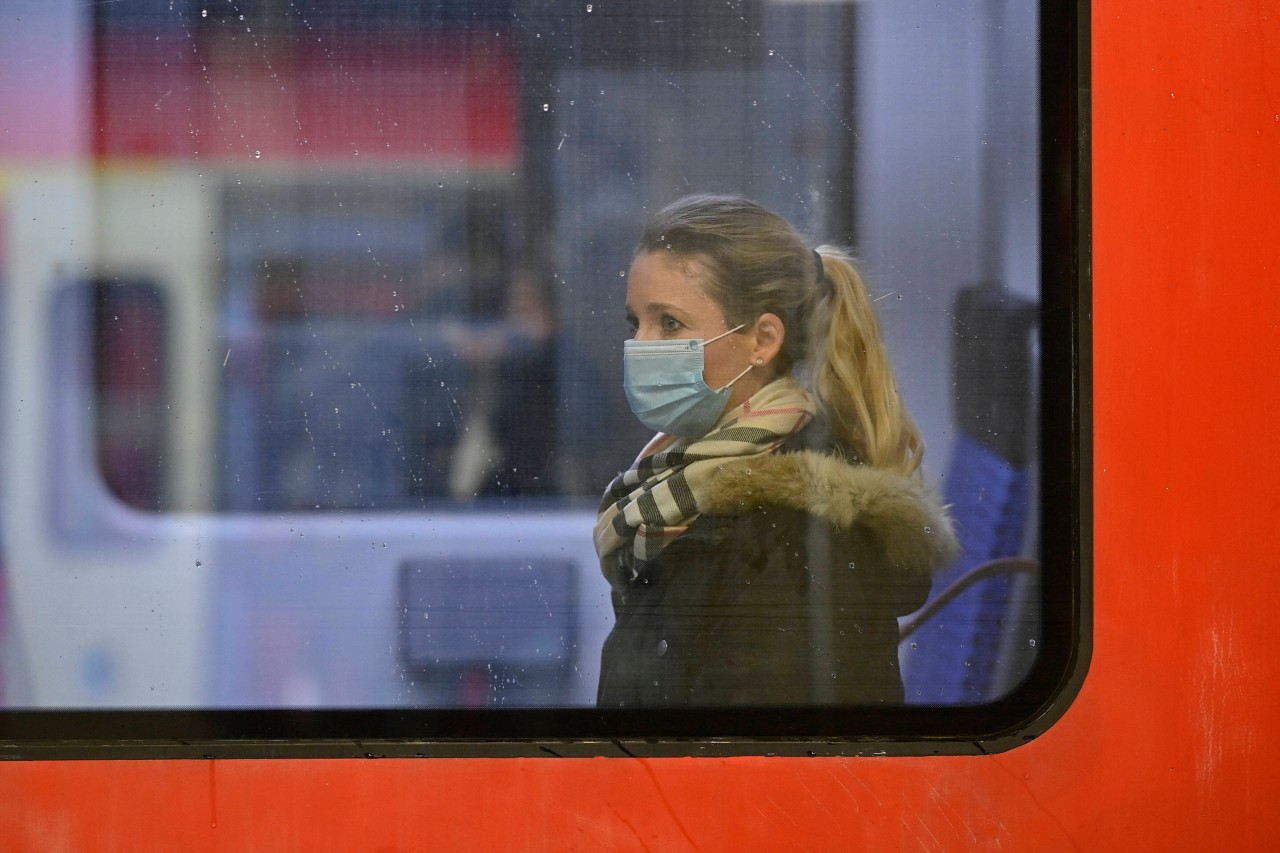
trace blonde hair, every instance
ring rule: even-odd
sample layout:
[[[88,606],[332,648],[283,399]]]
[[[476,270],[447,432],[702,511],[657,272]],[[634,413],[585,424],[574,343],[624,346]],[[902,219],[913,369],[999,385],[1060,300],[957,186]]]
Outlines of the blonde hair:
[[[766,312],[780,317],[786,333],[776,363],[780,375],[802,369],[802,380],[816,396],[833,432],[869,465],[911,475],[919,470],[925,448],[917,427],[903,404],[874,308],[851,255],[833,246],[822,246],[814,251],[786,220],[755,202],[732,196],[692,195],[675,201],[654,215],[644,229],[635,254],[664,251],[701,266],[703,288],[722,310],[730,326],[751,322]]]

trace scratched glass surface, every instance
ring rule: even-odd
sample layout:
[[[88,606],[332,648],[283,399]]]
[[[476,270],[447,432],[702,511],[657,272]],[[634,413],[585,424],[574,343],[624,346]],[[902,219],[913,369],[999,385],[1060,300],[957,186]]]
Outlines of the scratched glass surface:
[[[6,4],[0,34],[0,315],[0,705],[12,708],[591,707],[613,611],[591,539],[599,495],[651,435],[630,414],[621,383],[625,274],[645,216],[688,191],[739,193],[766,203],[818,242],[848,245],[862,261],[905,398],[927,441],[924,477],[954,508],[964,552],[934,578],[935,594],[992,559],[999,570],[936,612],[904,618],[899,653],[908,704],[987,703],[1015,687],[1033,662],[1040,637],[1037,585],[1036,310],[1040,297],[1036,5],[1012,0],[815,2],[447,0],[396,3],[343,0],[20,0]]]

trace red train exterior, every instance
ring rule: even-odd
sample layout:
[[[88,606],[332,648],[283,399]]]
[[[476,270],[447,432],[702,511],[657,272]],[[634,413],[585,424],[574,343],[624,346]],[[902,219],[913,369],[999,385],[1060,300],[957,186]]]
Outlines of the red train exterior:
[[[1280,303],[1280,81],[1280,2],[1202,5],[1144,0],[1098,0],[1091,9],[1092,93],[1094,509],[1092,659],[1082,690],[1063,717],[1039,739],[1002,754],[971,757],[640,759],[234,760],[11,762],[0,764],[0,843],[7,850],[435,849],[596,850],[776,849],[1265,850],[1280,844],[1280,813],[1273,801],[1280,774],[1279,621],[1273,601],[1272,497],[1280,469],[1270,448],[1280,416],[1280,359],[1275,342]]]

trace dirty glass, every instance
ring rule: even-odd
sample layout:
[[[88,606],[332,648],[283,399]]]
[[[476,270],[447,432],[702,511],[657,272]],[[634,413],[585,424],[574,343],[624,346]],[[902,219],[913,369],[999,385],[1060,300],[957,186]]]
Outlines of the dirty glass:
[[[783,215],[811,242],[848,246],[864,271],[904,398],[927,444],[922,479],[950,505],[963,548],[932,577],[929,604],[900,618],[902,701],[822,730],[931,733],[948,709],[982,710],[1024,689],[1048,647],[1059,658],[1075,639],[1061,601],[1045,594],[1044,462],[1067,453],[1041,430],[1041,411],[1066,412],[1061,329],[1044,326],[1046,245],[1072,252],[1071,189],[1044,183],[1046,151],[1072,158],[1071,133],[1047,148],[1040,6],[1033,2],[574,0],[117,0],[107,3],[18,0],[0,30],[0,549],[0,700],[11,733],[36,711],[214,711],[210,716],[116,716],[141,737],[181,735],[189,725],[216,736],[518,735],[637,731],[570,712],[593,707],[614,604],[591,538],[601,494],[653,435],[632,416],[622,385],[626,275],[643,222],[660,207],[690,192],[744,194]],[[439,728],[432,711],[512,711],[474,728]],[[731,731],[768,736],[777,714]],[[1052,496],[1058,517],[1074,513],[1070,490]],[[371,712],[314,724],[332,710]]]

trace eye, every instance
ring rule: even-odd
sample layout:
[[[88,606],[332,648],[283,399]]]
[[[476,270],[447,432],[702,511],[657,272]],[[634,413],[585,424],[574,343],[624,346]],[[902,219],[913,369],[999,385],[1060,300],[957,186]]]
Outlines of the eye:
[[[638,320],[634,315],[628,314],[626,318],[626,322],[632,336],[638,333],[638,329],[639,325]]]
[[[663,331],[669,333],[674,333],[679,331],[684,326],[681,322],[677,320],[669,314],[664,314],[661,319],[661,326]]]

